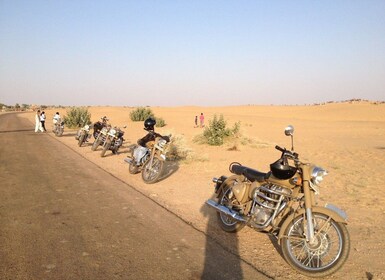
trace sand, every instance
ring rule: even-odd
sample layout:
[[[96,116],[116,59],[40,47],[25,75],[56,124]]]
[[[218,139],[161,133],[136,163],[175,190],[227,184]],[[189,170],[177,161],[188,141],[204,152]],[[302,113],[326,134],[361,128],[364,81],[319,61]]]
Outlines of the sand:
[[[349,259],[340,270],[329,279],[385,279],[385,262],[382,255],[385,250],[385,197],[383,192],[385,185],[384,175],[385,157],[385,104],[374,104],[370,102],[346,102],[307,106],[247,106],[213,107],[150,107],[155,115],[164,119],[167,125],[162,128],[156,128],[157,132],[179,137],[184,143],[184,149],[190,150],[188,160],[167,163],[167,175],[158,183],[151,185],[143,184],[140,174],[134,175],[129,174],[127,164],[123,161],[129,152],[129,147],[145,134],[142,122],[132,122],[128,114],[136,108],[124,107],[88,107],[92,121],[96,121],[104,115],[108,116],[112,125],[125,126],[125,142],[118,155],[113,155],[108,151],[105,158],[100,157],[101,148],[94,152],[91,151],[91,143],[83,147],[78,147],[74,137],[76,130],[65,129],[63,137],[55,138],[144,194],[177,215],[197,229],[209,235],[220,243],[229,244],[235,238],[219,230],[215,222],[215,211],[205,206],[205,201],[213,196],[212,178],[222,175],[229,175],[228,166],[231,162],[235,161],[267,173],[269,164],[277,160],[281,153],[274,149],[274,145],[291,148],[290,137],[284,136],[284,128],[290,124],[294,126],[294,148],[303,160],[314,163],[328,170],[329,174],[321,184],[321,193],[318,200],[321,205],[327,202],[332,203],[345,210],[348,215],[348,228],[351,239],[351,250]],[[229,248],[261,271],[277,279],[305,279],[289,267],[274,246],[268,235],[246,228],[236,235],[236,243],[232,242]],[[192,140],[203,132],[203,128],[195,128],[194,117],[204,112],[206,126],[215,115],[222,115],[230,128],[236,121],[241,123],[241,137],[222,146],[216,147],[198,144]],[[51,120],[55,111],[66,114],[64,109],[46,110],[48,130],[51,126]],[[33,113],[22,115],[33,121]]]

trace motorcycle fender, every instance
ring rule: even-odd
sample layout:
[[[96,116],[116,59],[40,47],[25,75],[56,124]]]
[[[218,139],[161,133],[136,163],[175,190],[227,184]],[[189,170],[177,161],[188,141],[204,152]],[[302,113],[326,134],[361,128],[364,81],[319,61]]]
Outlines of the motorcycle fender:
[[[324,214],[330,217],[335,221],[339,223],[342,223],[347,224],[347,221],[341,215],[334,211],[328,208],[324,207],[314,206],[316,207],[312,207],[312,212],[315,212]],[[302,208],[293,215],[292,214],[288,216],[282,225],[279,232],[278,237],[278,242],[281,246],[281,240],[287,227],[289,226],[290,222],[299,216],[300,216],[305,214],[305,210],[306,209]]]
[[[229,183],[230,182],[236,180],[243,181],[244,178],[243,175],[233,175],[229,177],[221,184],[222,185],[218,188],[217,193],[217,197],[219,197],[221,195],[225,188]]]

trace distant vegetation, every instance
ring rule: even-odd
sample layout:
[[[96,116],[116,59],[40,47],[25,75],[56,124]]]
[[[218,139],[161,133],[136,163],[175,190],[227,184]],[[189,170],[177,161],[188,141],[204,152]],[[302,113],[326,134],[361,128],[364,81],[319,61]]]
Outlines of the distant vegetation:
[[[165,120],[163,118],[157,117],[156,117],[150,108],[143,107],[139,107],[134,110],[130,112],[130,119],[135,122],[140,121],[145,121],[147,118],[151,117],[155,119],[156,121],[156,127],[164,127],[166,124]]]
[[[73,107],[68,110],[67,109],[67,114],[64,118],[64,122],[67,127],[72,128],[77,128],[82,127],[86,124],[90,124],[91,122],[91,114],[89,113],[87,108],[79,107]]]
[[[138,121],[143,121],[150,117],[154,117],[154,115],[151,109],[149,108],[141,107],[139,107],[134,110],[130,112],[130,119],[135,122]]]
[[[213,120],[209,120],[209,126],[205,128],[203,134],[195,138],[195,141],[202,144],[207,144],[215,146],[219,146],[224,144],[226,140],[229,140],[230,138],[239,137],[240,129],[240,122],[236,122],[232,128],[227,128],[227,123],[224,119],[223,115],[220,115],[219,118],[215,114]]]

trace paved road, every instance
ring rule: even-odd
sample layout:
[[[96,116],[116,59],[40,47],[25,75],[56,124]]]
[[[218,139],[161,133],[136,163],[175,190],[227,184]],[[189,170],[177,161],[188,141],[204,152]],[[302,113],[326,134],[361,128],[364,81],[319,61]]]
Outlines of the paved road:
[[[267,279],[264,275],[218,245],[204,234],[196,230],[169,212],[65,146],[48,133],[34,133],[33,124],[14,113],[0,114],[0,279]]]

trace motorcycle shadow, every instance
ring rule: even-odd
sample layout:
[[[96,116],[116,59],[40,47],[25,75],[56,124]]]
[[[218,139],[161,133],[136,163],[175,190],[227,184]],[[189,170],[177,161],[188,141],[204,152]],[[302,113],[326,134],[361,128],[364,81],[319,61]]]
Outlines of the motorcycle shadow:
[[[283,255],[281,247],[278,242],[277,238],[271,234],[268,234],[268,236],[272,244],[278,253],[279,253],[283,260],[285,260],[284,256]]]
[[[73,137],[77,135],[77,134],[76,130],[75,132],[67,132],[65,130],[61,137]]]
[[[176,172],[179,168],[179,163],[176,161],[165,161],[164,164],[164,168],[162,174],[159,179],[158,181],[161,181],[166,179]]]

